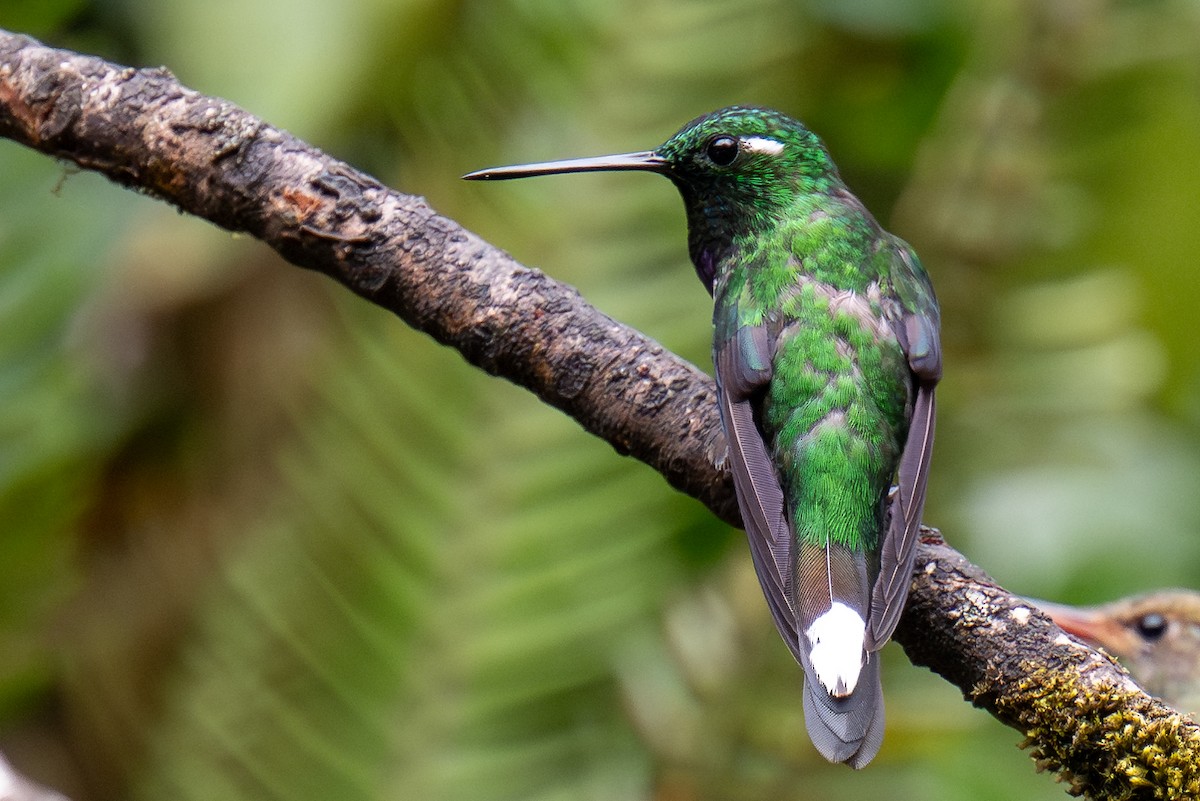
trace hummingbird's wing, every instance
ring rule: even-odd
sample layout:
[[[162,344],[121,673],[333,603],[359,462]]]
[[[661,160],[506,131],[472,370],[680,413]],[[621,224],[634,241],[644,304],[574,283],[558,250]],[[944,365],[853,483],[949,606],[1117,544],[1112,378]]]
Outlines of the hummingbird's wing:
[[[792,537],[785,518],[783,491],[756,421],[750,396],[769,382],[772,372],[773,338],[765,326],[741,326],[729,331],[719,322],[714,356],[719,408],[728,441],[730,467],[755,569],[777,628],[797,661],[801,660],[794,610],[791,605],[791,559]],[[736,309],[730,309],[728,319],[736,319]]]
[[[909,589],[925,496],[936,417],[935,387],[942,374],[942,359],[939,331],[940,320],[935,296],[929,278],[912,250],[899,239],[893,238],[895,256],[892,270],[893,284],[903,311],[893,328],[908,360],[915,391],[911,421],[898,469],[898,485],[891,501],[888,527],[882,544],[879,576],[874,586],[867,642],[869,650],[878,650],[891,636],[899,620]]]

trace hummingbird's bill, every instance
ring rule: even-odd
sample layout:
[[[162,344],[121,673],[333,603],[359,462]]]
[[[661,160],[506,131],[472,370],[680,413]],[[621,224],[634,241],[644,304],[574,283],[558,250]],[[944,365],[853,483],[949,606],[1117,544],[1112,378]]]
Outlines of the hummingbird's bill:
[[[1036,599],[1031,599],[1033,603],[1067,633],[1094,642],[1103,642],[1107,625],[1104,617],[1093,609],[1076,607],[1048,602]],[[1118,625],[1112,623],[1111,628],[1118,629]]]
[[[501,180],[543,175],[598,171],[644,171],[664,173],[669,169],[669,162],[654,151],[581,158],[483,169],[461,176],[467,180]]]

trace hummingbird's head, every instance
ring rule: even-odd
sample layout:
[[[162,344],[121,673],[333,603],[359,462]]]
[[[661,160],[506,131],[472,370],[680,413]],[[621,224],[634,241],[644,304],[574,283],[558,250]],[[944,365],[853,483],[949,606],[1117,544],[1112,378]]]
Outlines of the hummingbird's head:
[[[662,171],[678,186],[687,204],[725,218],[752,220],[787,210],[800,194],[824,191],[839,180],[836,168],[819,138],[801,123],[776,111],[759,107],[731,106],[697,118],[687,124],[654,152],[667,163]]]
[[[693,119],[656,150],[607,156],[572,159],[478,170],[463,177],[469,180],[494,180],[577,172],[632,170],[655,172],[669,177],[679,188],[688,204],[721,203],[740,213],[755,215],[785,209],[798,194],[821,191],[840,180],[833,162],[818,137],[798,121],[771,109],[747,106],[730,106]]]
[[[837,170],[820,139],[801,123],[779,112],[759,107],[731,106],[691,120],[653,153],[665,162],[661,171],[673,181],[684,199],[689,229],[689,251],[703,284],[712,292],[718,264],[738,235],[752,235],[770,228],[791,209],[802,195],[824,192],[841,183]]]
[[[801,123],[776,111],[760,107],[731,106],[694,119],[654,151],[650,151],[484,169],[463,176],[470,180],[493,180],[576,172],[631,170],[655,172],[670,178],[682,194],[687,211],[689,230],[689,249],[701,280],[712,291],[716,261],[735,236],[762,230],[786,213],[800,195],[827,191],[841,183],[837,171],[820,139]]]

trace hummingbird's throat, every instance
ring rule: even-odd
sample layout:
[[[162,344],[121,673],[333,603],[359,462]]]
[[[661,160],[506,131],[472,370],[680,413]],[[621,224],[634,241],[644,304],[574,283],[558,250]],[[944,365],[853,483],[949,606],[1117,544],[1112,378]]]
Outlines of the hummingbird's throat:
[[[863,662],[865,631],[865,621],[855,610],[840,602],[834,602],[829,610],[817,617],[804,633],[810,646],[809,660],[818,679],[831,696],[841,698],[852,694],[857,684]]]

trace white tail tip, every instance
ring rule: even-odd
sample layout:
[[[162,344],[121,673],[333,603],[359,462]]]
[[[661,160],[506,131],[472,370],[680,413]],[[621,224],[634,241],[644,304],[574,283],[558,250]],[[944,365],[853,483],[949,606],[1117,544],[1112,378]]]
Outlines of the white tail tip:
[[[805,633],[810,646],[809,659],[816,676],[829,694],[835,697],[844,697],[853,693],[860,674],[863,662],[865,631],[865,621],[856,611],[840,602],[834,602],[829,610],[818,617],[809,627]]]

